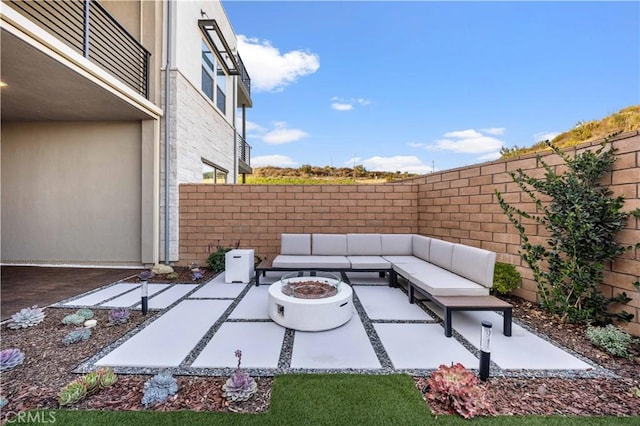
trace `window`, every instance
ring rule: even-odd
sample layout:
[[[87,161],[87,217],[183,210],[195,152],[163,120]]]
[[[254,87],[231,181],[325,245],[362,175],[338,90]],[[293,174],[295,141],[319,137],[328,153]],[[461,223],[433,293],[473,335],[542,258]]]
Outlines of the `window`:
[[[211,164],[203,160],[202,167],[202,182],[212,184],[223,184],[227,182],[228,171],[217,166]]]
[[[206,96],[214,102],[219,110],[224,114],[226,114],[227,75],[220,63],[214,55],[209,47],[203,39],[202,44],[202,89]]]

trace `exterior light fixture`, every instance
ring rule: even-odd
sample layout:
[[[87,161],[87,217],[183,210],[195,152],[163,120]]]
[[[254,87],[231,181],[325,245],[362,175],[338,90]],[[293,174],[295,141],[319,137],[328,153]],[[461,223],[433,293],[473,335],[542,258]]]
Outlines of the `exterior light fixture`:
[[[148,280],[152,278],[155,274],[150,270],[146,270],[142,272],[138,275],[141,282],[141,305],[142,315],[146,315],[148,311]]]
[[[3,81],[0,81],[0,88],[2,88],[7,87],[7,83]]]
[[[480,353],[480,357],[479,374],[480,380],[485,381],[489,378],[490,363],[490,342],[492,330],[492,323],[488,321],[483,321],[481,330]]]

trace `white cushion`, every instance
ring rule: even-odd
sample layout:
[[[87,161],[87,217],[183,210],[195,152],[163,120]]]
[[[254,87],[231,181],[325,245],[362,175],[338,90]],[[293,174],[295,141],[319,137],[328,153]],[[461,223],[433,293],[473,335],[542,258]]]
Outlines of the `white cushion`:
[[[425,236],[419,235],[412,235],[412,251],[413,255],[419,258],[424,260],[429,261],[430,246],[431,238]]]
[[[446,241],[435,239],[431,240],[429,255],[429,262],[441,267],[447,270],[447,271],[451,271],[452,256],[454,244]]]
[[[342,256],[347,256],[347,238],[345,234],[312,234],[312,254],[315,255]]]
[[[409,256],[413,255],[413,247],[412,243],[413,239],[413,234],[381,234],[382,254],[384,256]]]
[[[347,255],[362,256],[380,256],[382,253],[381,239],[380,234],[347,234]]]
[[[453,248],[452,261],[452,266],[451,271],[456,273],[488,288],[491,288],[493,283],[493,277],[496,254],[493,252],[478,248],[459,244],[455,244]]]
[[[272,262],[272,266],[275,268],[295,268],[304,269],[325,268],[348,269],[352,266],[346,256],[315,256],[278,255]]]
[[[383,258],[393,264],[414,263],[416,263],[425,262],[425,261],[417,257],[410,255],[412,256],[392,256],[385,255]]]
[[[352,269],[356,270],[361,269],[390,269],[392,265],[381,256],[346,256],[351,264]]]
[[[432,296],[485,296],[489,295],[489,288],[483,286],[463,277],[431,264],[405,264],[394,266],[394,269],[413,284]]]
[[[280,253],[284,255],[311,255],[311,234],[281,234],[281,248]]]

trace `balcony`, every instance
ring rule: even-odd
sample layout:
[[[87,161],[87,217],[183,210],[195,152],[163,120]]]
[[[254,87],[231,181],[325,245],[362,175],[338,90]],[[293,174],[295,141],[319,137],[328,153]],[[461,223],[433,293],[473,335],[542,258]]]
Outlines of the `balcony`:
[[[239,77],[238,81],[239,91],[238,101],[239,105],[252,106],[251,95],[251,79],[241,58],[240,55],[237,55],[237,60],[239,67]]]
[[[238,150],[238,174],[252,174],[252,169],[250,165],[250,155],[251,147],[246,141],[240,134],[236,133],[236,138]]]
[[[94,0],[81,0],[60,2],[56,1],[31,1],[11,0],[3,3],[10,5],[17,11],[89,60],[102,68],[145,98],[149,99],[149,62],[150,54],[104,7]]]

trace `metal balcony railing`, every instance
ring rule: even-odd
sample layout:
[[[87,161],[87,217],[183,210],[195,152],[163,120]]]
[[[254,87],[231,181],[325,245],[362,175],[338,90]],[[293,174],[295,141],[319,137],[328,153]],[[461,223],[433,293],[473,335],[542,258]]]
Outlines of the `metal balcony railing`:
[[[10,0],[10,4],[21,13],[96,64],[148,99],[149,95],[149,63],[150,53],[101,5],[95,0],[50,1],[28,0]]]
[[[244,165],[250,170],[250,162],[251,147],[242,136],[238,133],[236,133],[236,138],[238,145],[238,158],[241,163],[241,169],[243,168],[242,166]]]
[[[239,54],[237,56],[239,66],[240,78],[244,85],[246,89],[249,96],[251,95],[251,81],[250,77],[242,60]]]

